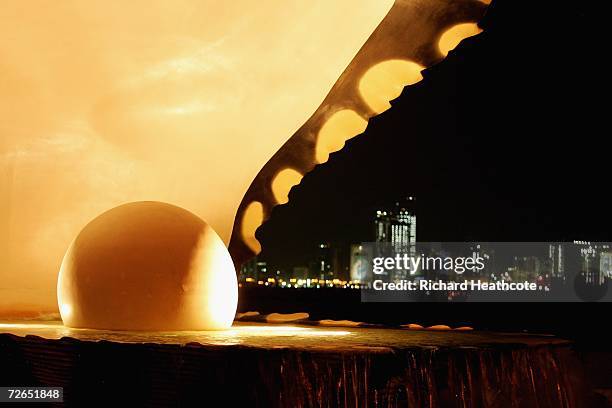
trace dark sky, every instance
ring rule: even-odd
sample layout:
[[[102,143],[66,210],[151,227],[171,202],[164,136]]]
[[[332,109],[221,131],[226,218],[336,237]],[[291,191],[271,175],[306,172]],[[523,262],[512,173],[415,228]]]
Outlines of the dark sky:
[[[373,212],[377,205],[408,195],[417,196],[418,241],[503,241],[612,240],[612,221],[609,204],[611,143],[608,128],[608,96],[603,87],[608,81],[605,38],[602,26],[596,22],[597,10],[580,5],[549,8],[536,2],[501,1],[493,4],[481,25],[486,31],[465,41],[441,63],[425,71],[423,81],[407,88],[388,111],[371,119],[365,133],[351,140],[325,164],[318,166],[291,191],[289,204],[275,208],[269,221],[257,231],[263,246],[263,256],[280,260],[300,260],[319,242],[355,242],[371,240]]]

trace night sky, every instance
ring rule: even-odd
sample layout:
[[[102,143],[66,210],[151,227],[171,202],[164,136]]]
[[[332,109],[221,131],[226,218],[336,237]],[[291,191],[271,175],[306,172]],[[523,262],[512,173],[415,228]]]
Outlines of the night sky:
[[[607,104],[604,92],[606,47],[602,45],[601,25],[596,23],[597,10],[578,5],[550,8],[532,3],[507,1],[495,3],[481,23],[485,33],[466,40],[441,63],[425,71],[423,82],[407,87],[389,111],[371,119],[365,133],[351,140],[325,164],[318,166],[291,191],[289,203],[275,208],[269,221],[259,229],[257,235],[263,246],[263,257],[279,263],[305,261],[319,242],[349,243],[372,240],[374,211],[379,205],[390,204],[406,195],[417,196],[417,240],[422,241],[530,241],[612,240],[612,224],[606,192],[610,190],[610,138],[605,128]]]

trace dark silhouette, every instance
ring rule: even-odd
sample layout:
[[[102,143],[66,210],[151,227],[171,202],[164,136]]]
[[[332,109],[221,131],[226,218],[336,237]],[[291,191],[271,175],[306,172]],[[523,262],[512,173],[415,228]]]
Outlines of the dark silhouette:
[[[365,133],[351,140],[325,164],[318,166],[291,191],[289,204],[274,209],[270,220],[257,231],[266,257],[282,259],[301,256],[305,249],[326,241],[355,242],[371,240],[371,226],[375,204],[409,195],[417,196],[418,241],[526,241],[611,240],[612,220],[605,195],[610,185],[610,138],[598,123],[605,115],[599,92],[603,79],[594,69],[593,56],[601,53],[594,25],[578,6],[568,10],[553,9],[525,10],[525,3],[501,2],[493,5],[481,25],[486,32],[466,40],[442,62],[424,72],[424,80],[413,86],[406,87],[391,109],[371,119]]]
[[[609,206],[611,140],[607,131],[606,94],[603,88],[609,74],[604,72],[606,47],[603,26],[596,21],[599,12],[590,4],[559,5],[508,1],[493,3],[480,25],[486,31],[465,41],[443,61],[424,72],[424,81],[406,88],[388,111],[371,119],[365,132],[351,140],[325,164],[316,167],[291,191],[289,204],[274,208],[270,219],[257,232],[263,247],[262,257],[274,265],[295,264],[309,258],[319,242],[347,243],[371,240],[373,212],[378,202],[391,201],[406,195],[417,196],[418,241],[570,241],[575,240],[612,241],[612,219]],[[607,339],[599,333],[600,316],[607,314],[610,304],[499,303],[493,304],[362,304],[358,295],[326,296],[314,294],[298,306],[292,303],[296,295],[292,293],[270,306],[270,299],[246,292],[241,298],[241,307],[283,309],[307,308],[313,315],[402,323],[417,321],[428,323],[467,323],[481,329],[549,331],[606,347]]]

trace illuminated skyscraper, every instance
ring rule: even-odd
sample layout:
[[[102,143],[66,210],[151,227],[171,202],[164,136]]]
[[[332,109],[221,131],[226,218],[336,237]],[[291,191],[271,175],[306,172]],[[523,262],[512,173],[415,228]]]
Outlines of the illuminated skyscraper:
[[[396,202],[392,209],[381,209],[376,211],[375,226],[375,242],[390,242],[395,253],[406,253],[412,257],[416,256],[416,222],[415,201],[415,197],[407,197],[406,199]],[[396,279],[402,279],[406,278],[406,271],[396,271],[395,276]]]
[[[320,243],[318,249],[317,254],[317,258],[314,265],[313,270],[315,277],[321,280],[331,280],[335,278],[333,269],[332,268],[332,249],[330,243]]]
[[[393,209],[379,210],[376,211],[375,227],[375,242],[390,242],[398,248],[406,248],[412,246],[416,243],[416,215],[414,209],[414,197],[409,197],[400,202],[396,202]]]
[[[565,252],[563,244],[559,243],[549,244],[549,262],[550,268],[551,278],[559,280],[564,281],[566,277],[565,274]]]
[[[574,241],[574,244],[578,247],[581,260],[581,272],[587,284],[596,285],[603,285],[609,274],[608,268],[609,266],[608,257],[611,247],[609,243],[592,242],[582,241]]]
[[[607,251],[609,252],[604,252],[600,253],[600,274],[603,278],[612,279],[612,252]]]

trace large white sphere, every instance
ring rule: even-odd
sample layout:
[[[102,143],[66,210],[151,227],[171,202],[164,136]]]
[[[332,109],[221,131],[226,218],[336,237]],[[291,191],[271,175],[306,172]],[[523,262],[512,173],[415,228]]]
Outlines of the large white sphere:
[[[235,269],[225,245],[212,228],[192,213],[176,206],[158,202],[134,202],[117,207],[102,214],[86,225],[69,247],[63,260],[58,279],[58,301],[63,322],[68,327],[125,330],[207,330],[228,328],[232,323],[236,310],[238,293]]]

